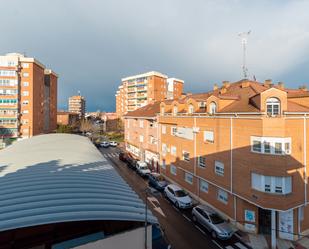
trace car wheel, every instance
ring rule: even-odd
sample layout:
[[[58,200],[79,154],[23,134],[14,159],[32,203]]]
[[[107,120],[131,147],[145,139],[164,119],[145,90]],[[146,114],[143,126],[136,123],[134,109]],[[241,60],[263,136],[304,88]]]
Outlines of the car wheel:
[[[175,204],[176,208],[180,209],[179,208],[179,204],[176,200]]]
[[[211,236],[215,239],[217,238],[217,234],[214,230],[211,232]]]
[[[165,191],[164,190],[163,194],[166,199],[167,199],[167,195]]]

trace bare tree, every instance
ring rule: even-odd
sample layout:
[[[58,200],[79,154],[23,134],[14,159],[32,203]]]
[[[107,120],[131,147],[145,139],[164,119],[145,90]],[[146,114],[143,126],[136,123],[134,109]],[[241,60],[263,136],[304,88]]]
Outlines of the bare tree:
[[[84,134],[88,132],[94,131],[93,130],[93,125],[91,120],[86,119],[82,119],[80,125],[80,131]]]

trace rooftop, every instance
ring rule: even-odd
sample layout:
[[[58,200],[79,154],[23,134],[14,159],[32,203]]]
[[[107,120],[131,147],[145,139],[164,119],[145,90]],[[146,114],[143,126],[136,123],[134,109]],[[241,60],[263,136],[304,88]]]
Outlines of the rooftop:
[[[112,166],[86,137],[68,134],[50,134],[37,136],[17,142],[0,152],[0,204],[0,231],[4,231],[19,228],[39,225],[72,221],[101,220],[144,221],[145,217],[145,206],[136,194],[118,174]],[[156,219],[149,211],[147,220],[151,223],[157,223]]]

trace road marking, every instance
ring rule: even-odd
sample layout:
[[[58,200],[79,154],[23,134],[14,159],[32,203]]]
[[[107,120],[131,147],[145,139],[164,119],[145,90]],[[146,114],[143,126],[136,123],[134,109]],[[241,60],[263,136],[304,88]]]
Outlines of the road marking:
[[[221,249],[225,249],[223,247],[218,244],[215,240],[213,240],[211,241]]]
[[[246,247],[239,242],[235,243],[236,246],[241,249],[247,249],[247,247]]]
[[[173,205],[172,207],[178,212],[180,212],[179,209],[178,209]]]
[[[199,231],[205,235],[207,234],[198,226],[196,224],[195,226]]]
[[[191,221],[190,217],[189,219],[185,214],[182,214],[184,218],[188,220],[190,223]]]
[[[233,247],[229,245],[229,246],[224,247],[227,249],[234,249],[234,247]]]
[[[240,235],[236,234],[238,233],[236,231],[234,234],[237,238],[241,240],[242,239]]]

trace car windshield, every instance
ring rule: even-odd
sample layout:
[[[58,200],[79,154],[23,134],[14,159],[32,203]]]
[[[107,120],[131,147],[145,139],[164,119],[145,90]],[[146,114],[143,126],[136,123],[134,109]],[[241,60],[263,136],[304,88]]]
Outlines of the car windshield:
[[[211,220],[213,224],[219,224],[224,222],[224,221],[221,217],[214,213],[215,214],[211,214],[210,217]]]
[[[175,192],[175,196],[178,197],[183,197],[188,195],[182,190],[178,190],[176,191]]]

